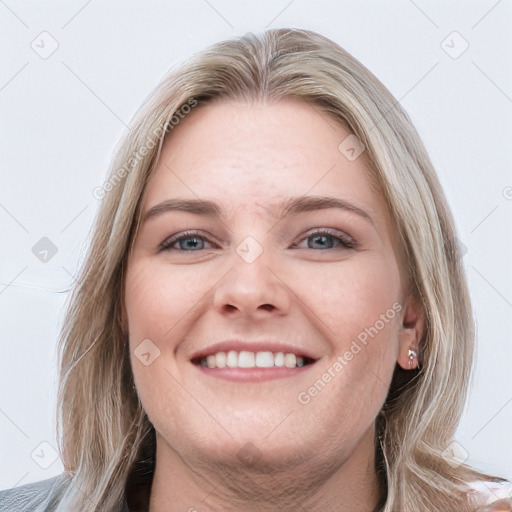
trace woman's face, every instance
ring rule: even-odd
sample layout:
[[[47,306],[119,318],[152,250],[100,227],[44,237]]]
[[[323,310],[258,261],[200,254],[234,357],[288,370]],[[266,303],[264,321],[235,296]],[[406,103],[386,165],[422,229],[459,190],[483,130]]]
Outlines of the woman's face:
[[[129,258],[126,278],[125,309],[134,377],[144,409],[156,430],[159,454],[175,454],[191,463],[209,461],[239,466],[265,464],[266,468],[305,463],[331,469],[358,453],[373,451],[374,421],[386,397],[395,365],[404,344],[402,322],[406,307],[399,267],[394,250],[394,236],[383,200],[371,189],[364,152],[356,159],[358,149],[348,131],[326,114],[300,100],[287,98],[276,103],[217,102],[195,109],[170,132],[157,168],[148,186],[143,204],[144,220]]]

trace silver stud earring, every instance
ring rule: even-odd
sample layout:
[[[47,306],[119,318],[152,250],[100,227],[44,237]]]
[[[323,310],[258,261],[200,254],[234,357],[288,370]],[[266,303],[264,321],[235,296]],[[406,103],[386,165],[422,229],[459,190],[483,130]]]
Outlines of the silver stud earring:
[[[413,369],[415,366],[415,361],[417,358],[417,353],[414,349],[410,348],[409,348],[408,352],[409,364],[410,369]]]

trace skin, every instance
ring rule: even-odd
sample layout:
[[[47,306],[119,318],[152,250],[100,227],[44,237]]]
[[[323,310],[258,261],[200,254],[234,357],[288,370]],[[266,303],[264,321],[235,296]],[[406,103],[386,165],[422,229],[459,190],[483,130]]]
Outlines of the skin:
[[[125,294],[125,312],[134,378],[142,404],[157,433],[157,462],[151,490],[150,512],[172,511],[301,510],[374,511],[381,496],[374,466],[374,421],[384,403],[396,363],[409,370],[408,348],[416,348],[424,330],[424,314],[412,297],[407,295],[397,250],[396,236],[383,200],[370,186],[365,154],[350,162],[337,148],[349,134],[345,127],[299,99],[286,98],[275,103],[214,102],[194,110],[172,130],[143,199],[143,212],[166,200],[179,197],[215,201],[223,211],[220,218],[173,210],[150,217],[142,226],[128,260]],[[205,375],[190,362],[191,354],[217,341],[230,339],[294,341],[320,358],[314,366],[296,376],[263,382],[231,383]],[[335,196],[369,213],[372,222],[348,210],[334,208],[304,212],[292,217],[272,217],[272,207],[288,198],[307,195]],[[306,391],[348,351],[356,337],[396,304],[402,307],[343,367],[306,405],[298,400],[299,393]],[[161,353],[150,365],[143,365],[132,353],[144,339],[150,339]],[[258,241],[264,252],[249,264],[235,250],[248,235]],[[174,249],[160,250],[159,246],[168,236],[196,229],[207,241],[188,238]],[[355,248],[345,248],[335,236],[310,235],[313,228],[329,228],[356,240]],[[253,452],[252,462],[236,454]]]

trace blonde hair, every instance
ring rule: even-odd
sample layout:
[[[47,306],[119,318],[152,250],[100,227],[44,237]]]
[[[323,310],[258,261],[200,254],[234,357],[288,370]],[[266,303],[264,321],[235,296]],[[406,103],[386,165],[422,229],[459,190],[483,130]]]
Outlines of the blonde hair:
[[[126,483],[131,471],[154,458],[154,430],[144,411],[135,389],[122,319],[124,278],[127,258],[139,228],[142,200],[148,181],[157,164],[164,138],[171,136],[179,113],[185,112],[184,105],[202,105],[215,99],[244,99],[250,101],[276,101],[286,96],[298,97],[329,113],[357,136],[364,145],[372,181],[385,199],[399,236],[405,272],[411,290],[423,305],[427,319],[427,333],[421,343],[421,369],[402,382],[398,370],[387,400],[377,420],[376,446],[385,497],[384,512],[474,510],[466,496],[469,481],[486,477],[463,464],[457,465],[445,457],[463,411],[473,359],[474,341],[473,316],[453,220],[431,162],[409,118],[387,89],[358,61],[329,39],[307,30],[279,29],[222,42],[205,50],[168,75],[144,103],[116,151],[109,179],[97,194],[103,198],[94,230],[91,246],[72,294],[59,344],[60,377],[57,415],[61,457],[72,482],[58,510],[116,510],[122,501]]]

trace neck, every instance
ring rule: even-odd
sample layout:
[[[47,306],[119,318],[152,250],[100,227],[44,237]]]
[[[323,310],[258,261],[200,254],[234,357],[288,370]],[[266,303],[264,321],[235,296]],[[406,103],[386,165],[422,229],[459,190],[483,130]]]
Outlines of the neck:
[[[289,512],[299,510],[317,511],[334,510],[338,512],[374,512],[380,502],[381,492],[375,466],[374,432],[372,428],[363,438],[349,457],[341,463],[325,453],[320,457],[293,464],[289,467],[272,463],[259,463],[250,467],[243,466],[241,462],[211,461],[207,463],[188,457],[186,461],[157,434],[156,464],[151,489],[149,512],[200,512],[204,510],[232,512],[239,511],[249,512],[274,511]]]

